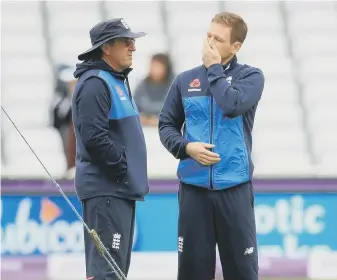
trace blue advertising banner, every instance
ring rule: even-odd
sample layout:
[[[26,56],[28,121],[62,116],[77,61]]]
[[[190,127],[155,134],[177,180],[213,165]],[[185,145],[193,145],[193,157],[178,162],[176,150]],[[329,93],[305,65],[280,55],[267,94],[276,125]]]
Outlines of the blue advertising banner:
[[[1,254],[7,256],[38,255],[52,253],[81,252],[84,250],[83,243],[83,226],[64,199],[59,196],[13,196],[5,195],[1,197]],[[173,194],[166,195],[152,195],[148,197],[146,202],[142,202],[137,205],[136,223],[133,249],[137,251],[166,251],[175,250],[176,244],[176,234],[178,210],[177,207],[177,197]],[[69,196],[70,201],[81,214],[81,206],[76,196]]]
[[[262,194],[256,194],[256,217],[259,248],[260,252],[269,256],[282,257],[306,257],[311,250],[337,250],[337,221],[336,217],[337,209],[337,194],[330,193],[322,194],[311,193],[303,194]],[[83,252],[83,227],[62,197],[58,196],[48,196],[34,195],[28,196],[2,195],[1,200],[1,256],[23,256],[42,255],[52,253]],[[146,201],[137,204],[136,225],[133,250],[144,252],[177,251],[177,225],[178,209],[176,194],[152,194],[147,197]],[[80,203],[73,194],[70,199],[81,214]]]
[[[260,254],[270,256],[290,258],[306,257],[310,251],[315,250],[327,251],[332,250],[337,251],[337,194],[260,194],[256,196],[256,206],[255,210],[259,248]]]

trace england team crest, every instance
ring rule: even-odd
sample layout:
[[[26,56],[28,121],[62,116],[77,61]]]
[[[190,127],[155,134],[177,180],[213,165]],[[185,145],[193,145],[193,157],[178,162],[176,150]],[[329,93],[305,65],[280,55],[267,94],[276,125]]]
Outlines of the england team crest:
[[[128,25],[124,19],[121,19],[121,22],[126,29],[130,29],[129,25]]]
[[[126,97],[124,92],[119,86],[115,86],[116,90],[119,95],[121,100],[126,100]]]

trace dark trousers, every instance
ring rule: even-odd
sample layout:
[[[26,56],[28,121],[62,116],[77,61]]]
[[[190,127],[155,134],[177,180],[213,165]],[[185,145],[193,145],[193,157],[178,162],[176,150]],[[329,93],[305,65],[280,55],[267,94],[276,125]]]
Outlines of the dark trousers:
[[[84,220],[90,228],[96,230],[102,242],[123,273],[127,275],[129,269],[130,263],[133,239],[135,216],[135,201],[108,196],[98,197],[85,200],[82,203]],[[101,280],[116,280],[118,279],[104,258],[100,256],[94,244],[90,235],[85,231],[84,237],[85,245],[86,273],[88,279]]]
[[[258,262],[256,232],[254,210],[254,196],[251,181],[225,190],[217,191],[213,191],[198,187],[181,184],[179,192],[178,255],[179,253],[178,276],[178,280],[210,280],[215,279],[216,249],[217,243],[223,272],[223,276],[225,280],[258,280]]]

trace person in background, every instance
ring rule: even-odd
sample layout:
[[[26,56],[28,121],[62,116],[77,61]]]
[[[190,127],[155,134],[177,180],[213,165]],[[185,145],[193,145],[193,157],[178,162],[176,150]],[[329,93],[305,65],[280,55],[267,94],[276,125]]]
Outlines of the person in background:
[[[71,169],[75,164],[74,162],[75,152],[75,144],[73,140],[74,136],[72,120],[71,109],[71,100],[73,91],[77,81],[73,75],[74,70],[70,66],[63,64],[61,64],[56,67],[57,78],[56,76],[56,84],[54,98],[51,105],[52,122],[52,126],[59,131],[63,144],[64,152],[67,159],[67,170]]]
[[[72,118],[68,127],[67,142],[67,148],[66,152],[67,164],[68,171],[74,169],[76,164],[75,162],[76,154],[76,140]]]
[[[163,105],[165,100],[166,94],[174,78],[171,61],[168,55],[159,53],[152,56],[150,64],[150,70],[148,76],[143,80],[139,84],[136,88],[134,98],[139,110],[140,114],[141,122],[143,126],[158,126],[158,116]]]

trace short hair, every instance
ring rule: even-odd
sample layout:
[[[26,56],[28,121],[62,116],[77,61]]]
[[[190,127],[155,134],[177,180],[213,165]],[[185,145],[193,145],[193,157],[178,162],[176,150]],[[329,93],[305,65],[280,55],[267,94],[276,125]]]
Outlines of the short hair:
[[[116,38],[112,38],[114,39],[111,39],[106,42],[102,44],[100,48],[102,49],[100,50],[103,50],[106,44],[107,45],[112,46],[114,44],[116,40]]]
[[[234,13],[227,12],[224,12],[217,14],[213,17],[212,22],[214,22],[226,25],[226,26],[231,27],[231,43],[233,43],[237,41],[241,43],[245,41],[247,35],[248,29],[247,25],[243,19],[238,15]]]
[[[110,40],[106,42],[96,49],[90,53],[90,59],[95,60],[100,60],[103,56],[103,51],[104,45],[108,44],[109,45],[113,45],[115,43],[115,39],[110,39]]]

